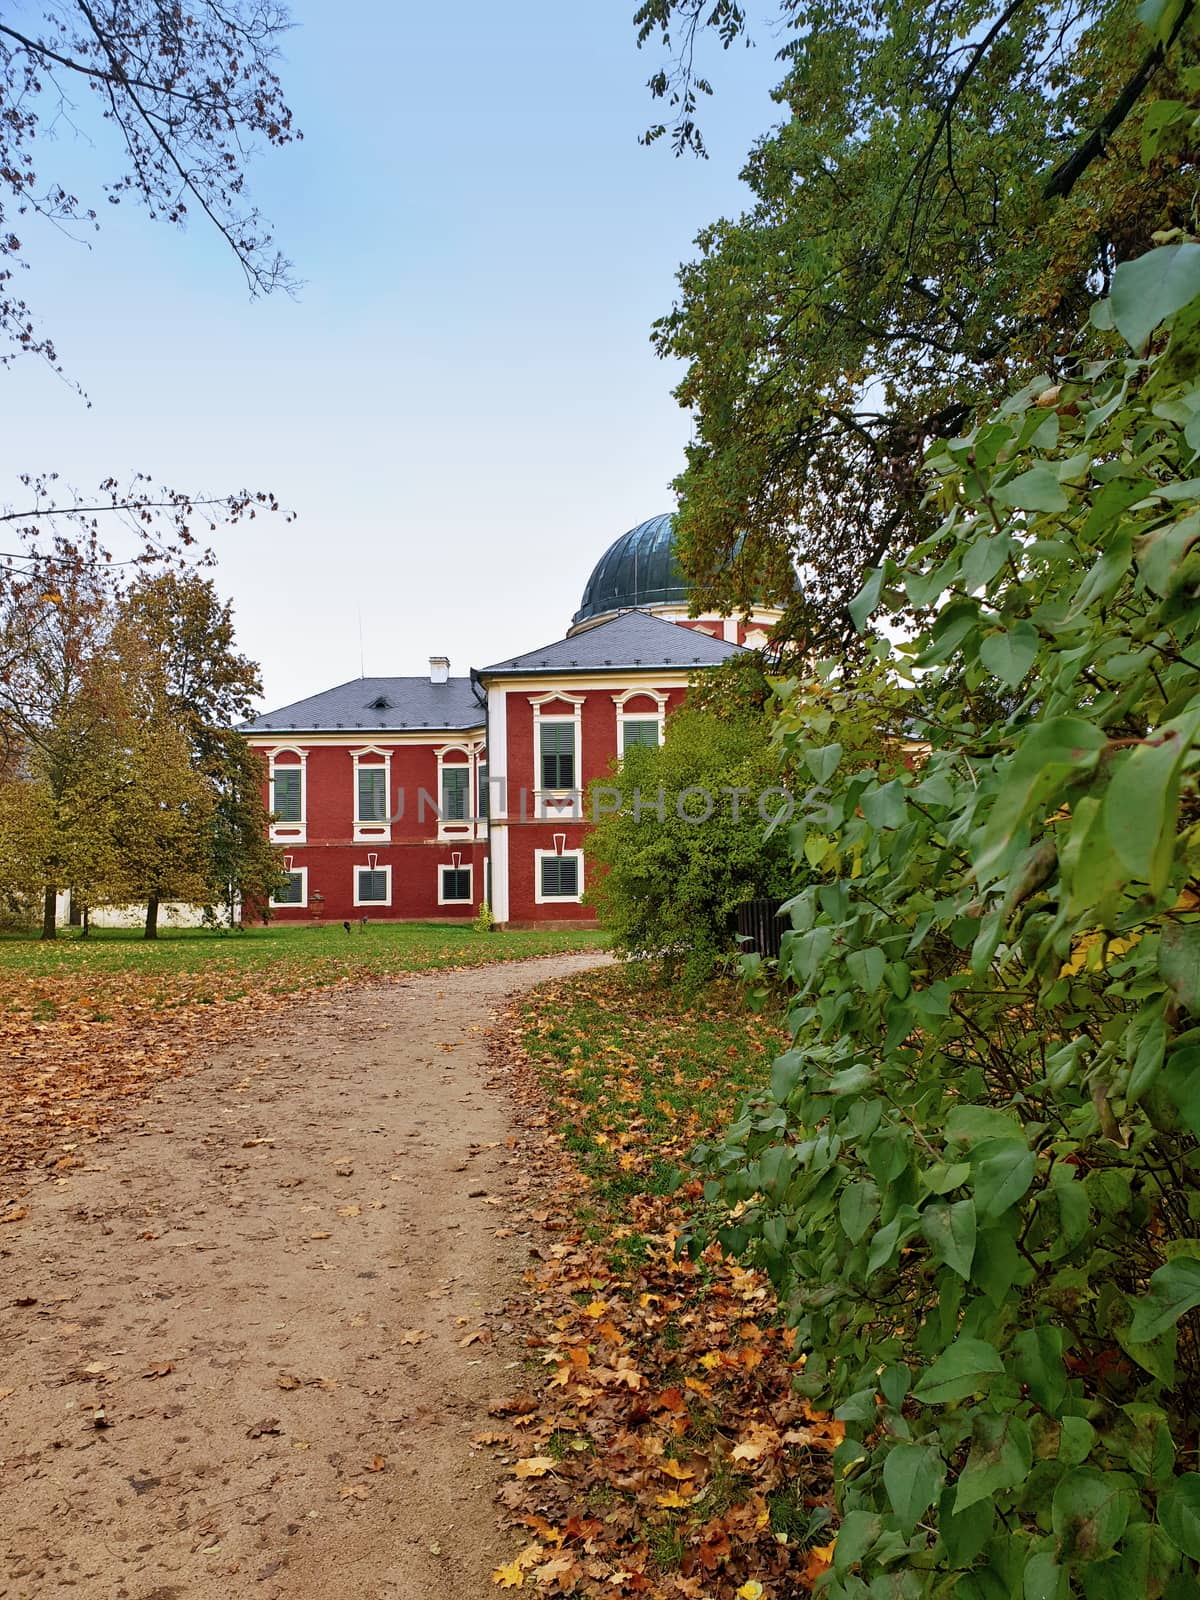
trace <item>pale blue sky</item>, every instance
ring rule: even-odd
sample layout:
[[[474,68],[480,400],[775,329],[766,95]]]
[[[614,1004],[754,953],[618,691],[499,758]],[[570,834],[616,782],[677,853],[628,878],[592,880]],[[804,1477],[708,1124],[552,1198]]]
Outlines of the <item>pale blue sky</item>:
[[[104,230],[87,246],[31,235],[35,271],[22,286],[94,403],[89,411],[67,387],[30,361],[0,374],[4,403],[0,498],[15,499],[15,473],[53,468],[80,485],[137,468],[189,489],[269,488],[298,515],[290,526],[270,518],[217,534],[218,584],[235,599],[242,646],[263,662],[267,705],[280,704],[358,675],[360,610],[367,674],[421,672],[430,653],[449,653],[456,673],[561,636],[598,554],[627,527],[671,505],[667,484],[680,468],[689,421],[670,396],[672,369],[653,356],[647,334],[673,299],[675,270],[702,225],[744,204],[737,174],[752,140],[779,115],[767,92],[780,74],[768,46],[709,60],[718,95],[705,113],[708,163],[636,143],[653,110],[644,83],[658,55],[634,48],[630,0],[522,0],[508,8],[473,0],[451,7],[372,1],[355,9],[297,0],[281,75],[306,140],[255,162],[253,191],[306,284],[299,296],[248,303],[238,265],[198,223],[183,237],[132,208],[103,208]],[[61,169],[81,183],[110,167],[100,133],[95,149],[63,135]]]

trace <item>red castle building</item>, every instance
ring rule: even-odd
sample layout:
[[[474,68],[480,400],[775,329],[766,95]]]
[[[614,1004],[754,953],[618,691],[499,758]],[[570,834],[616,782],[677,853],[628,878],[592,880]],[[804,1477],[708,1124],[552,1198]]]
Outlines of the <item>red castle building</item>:
[[[673,518],[652,517],[617,540],[597,563],[565,638],[459,677],[451,676],[448,658],[432,657],[428,676],[357,679],[253,719],[242,730],[267,763],[272,837],[283,848],[289,887],[271,909],[278,921],[470,919],[486,901],[498,923],[515,927],[594,921],[583,901],[586,879],[582,842],[589,826],[584,793],[632,743],[660,743],[668,715],[683,699],[691,676],[765,640],[780,612],[759,605],[744,618],[688,617],[689,591],[675,560]]]

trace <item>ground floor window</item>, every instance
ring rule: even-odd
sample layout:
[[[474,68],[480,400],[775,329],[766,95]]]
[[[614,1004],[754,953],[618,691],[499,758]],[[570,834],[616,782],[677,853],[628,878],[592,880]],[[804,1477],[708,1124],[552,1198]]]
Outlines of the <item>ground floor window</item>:
[[[439,869],[439,904],[460,903],[469,903],[472,899],[472,884],[473,868],[469,866],[444,866]]]
[[[355,887],[354,904],[358,906],[389,904],[391,900],[391,868],[370,866],[355,868]]]
[[[271,899],[272,906],[305,906],[307,902],[307,869],[294,869],[286,873],[281,887]]]
[[[535,856],[535,899],[537,903],[553,901],[581,901],[583,886],[583,859],[581,851],[566,851],[561,854],[549,851],[536,851]]]

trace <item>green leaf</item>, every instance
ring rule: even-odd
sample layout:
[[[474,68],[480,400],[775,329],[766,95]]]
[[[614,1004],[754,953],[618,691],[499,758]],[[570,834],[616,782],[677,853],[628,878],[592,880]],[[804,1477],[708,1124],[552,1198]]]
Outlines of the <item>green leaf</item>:
[[[1200,539],[1200,513],[1195,512],[1177,522],[1154,530],[1138,540],[1135,548],[1140,575],[1155,594],[1165,597],[1172,591],[1174,575]]]
[[[1181,1255],[1167,1262],[1152,1274],[1147,1293],[1135,1302],[1129,1337],[1135,1343],[1149,1343],[1178,1322],[1179,1318],[1200,1304],[1200,1261]]]
[[[1055,1559],[1053,1551],[1045,1550],[1032,1553],[1027,1559],[1023,1575],[1022,1600],[1057,1600],[1062,1572]]]
[[[1021,1138],[1020,1124],[1013,1114],[990,1106],[971,1104],[956,1104],[951,1110],[946,1120],[946,1139],[950,1143],[969,1147],[988,1140]]]
[[[1178,1554],[1161,1527],[1139,1521],[1127,1527],[1115,1554],[1100,1562],[1089,1562],[1080,1573],[1085,1600],[1140,1600],[1146,1597],[1161,1595],[1170,1600],[1169,1582],[1178,1565]]]
[[[954,1510],[961,1512],[980,1500],[993,1497],[998,1491],[1015,1488],[1024,1481],[1032,1466],[1032,1447],[1027,1423],[1012,1410],[996,1414],[984,1412],[976,1414],[972,1431],[972,1445],[966,1463],[958,1479]]]
[[[1200,294],[1200,244],[1182,243],[1159,247],[1134,260],[1120,263],[1114,271],[1110,298],[1115,326],[1135,353],[1140,353],[1156,327]]]
[[[961,1514],[953,1510],[956,1487],[951,1485],[943,1491],[938,1510],[938,1530],[950,1565],[955,1568],[969,1568],[981,1552],[991,1533],[995,1520],[995,1506],[989,1501],[977,1502]]]
[[[1002,507],[1048,513],[1066,511],[1070,503],[1055,473],[1047,466],[1039,464],[992,490],[992,499]]]
[[[965,1280],[969,1282],[976,1241],[976,1221],[975,1202],[968,1198],[955,1203],[939,1202],[926,1206],[922,1212],[922,1230],[935,1256]]]
[[[1108,837],[1124,866],[1135,877],[1148,883],[1156,896],[1164,891],[1175,851],[1175,822],[1178,805],[1180,769],[1200,726],[1200,712],[1195,711],[1168,724],[1125,757],[1117,767],[1104,799],[1103,814]]]
[[[878,1210],[878,1191],[874,1183],[861,1181],[850,1185],[843,1191],[839,1201],[839,1221],[848,1238],[855,1244],[859,1243],[865,1236]]]
[[[779,1105],[785,1104],[804,1076],[806,1064],[805,1058],[801,1051],[789,1050],[774,1061],[771,1070],[771,1095]]]
[[[869,575],[863,586],[847,608],[857,630],[861,633],[865,631],[867,623],[880,601],[885,575],[884,568],[876,568]]]
[[[982,880],[987,877],[1007,850],[1017,829],[1034,806],[1045,802],[1059,784],[1094,768],[1107,738],[1102,730],[1078,717],[1062,716],[1037,724],[1023,736],[989,816],[975,865]]]
[[[818,784],[826,784],[836,770],[842,755],[842,747],[838,742],[817,748],[808,748],[805,752],[805,761],[813,777]]]
[[[1062,1330],[1046,1323],[1034,1328],[1023,1330],[1013,1340],[1013,1371],[1018,1380],[1025,1385],[1038,1405],[1051,1414],[1056,1414],[1067,1395],[1067,1378],[1063,1359],[1064,1337]]]
[[[1160,939],[1159,970],[1177,1001],[1193,1014],[1200,1014],[1200,922],[1167,921],[1162,928]]]
[[[980,641],[979,658],[990,673],[1012,688],[1020,684],[1032,666],[1039,648],[1039,635],[1033,624],[1022,618],[1008,631],[988,634]]]
[[[879,987],[883,980],[886,958],[885,952],[876,946],[865,949],[851,951],[846,958],[848,971],[851,977],[864,993],[871,994]]]
[[[1025,1144],[1011,1140],[997,1140],[978,1145],[973,1153],[974,1191],[976,1205],[980,1218],[996,1218],[1022,1198],[1031,1184],[1036,1168],[1036,1156]]]
[[[1159,1523],[1177,1548],[1192,1559],[1200,1562],[1200,1473],[1186,1473],[1177,1478],[1174,1484],[1158,1497],[1157,1512]]]
[[[1069,1471],[1055,1490],[1051,1508],[1051,1522],[1064,1556],[1095,1560],[1113,1547],[1120,1538],[1128,1519],[1132,1497],[1124,1482],[1115,1475],[1080,1466]]]
[[[906,818],[905,790],[899,779],[895,780],[863,793],[860,803],[863,814],[869,824],[875,828],[899,828]]]
[[[889,1451],[883,1466],[883,1482],[894,1512],[907,1533],[911,1533],[920,1519],[937,1498],[945,1478],[946,1468],[939,1451],[931,1447],[899,1443]]]
[[[961,1336],[938,1357],[913,1390],[913,1397],[927,1404],[944,1404],[980,1392],[989,1387],[992,1378],[1003,1372],[1003,1363],[994,1346],[985,1341]]]
[[[841,1521],[834,1549],[833,1564],[835,1572],[848,1572],[863,1559],[878,1537],[881,1529],[881,1518],[865,1510],[856,1509],[846,1514]]]
[[[1194,1134],[1200,1137],[1200,1047],[1194,1045],[1175,1050],[1166,1061],[1164,1080],[1169,1096],[1176,1106],[1185,1125]]]

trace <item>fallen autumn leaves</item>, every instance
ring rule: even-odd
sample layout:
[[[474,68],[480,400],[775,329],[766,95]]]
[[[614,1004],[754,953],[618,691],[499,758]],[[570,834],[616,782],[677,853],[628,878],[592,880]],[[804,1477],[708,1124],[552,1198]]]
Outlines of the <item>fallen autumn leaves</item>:
[[[464,927],[382,923],[346,938],[340,928],[269,928],[225,936],[200,931],[166,936],[152,944],[114,933],[48,942],[13,937],[0,940],[0,1173],[13,1185],[7,1196],[0,1190],[0,1223],[18,1220],[16,1202],[27,1168],[56,1152],[49,1166],[59,1175],[86,1164],[86,1148],[135,1101],[251,1030],[266,1032],[269,1017],[301,994],[397,979],[426,969],[453,970],[596,944],[597,934],[518,932],[486,936]]]
[[[733,1112],[744,1084],[765,1070],[778,1040],[768,1025],[741,1012],[734,993],[723,995],[724,1010],[687,1011],[668,991],[654,991],[620,971],[595,973],[543,988],[504,1021],[495,1049],[523,1109],[528,1154],[550,1203],[534,1216],[547,1238],[534,1249],[522,1314],[533,1371],[527,1389],[492,1407],[507,1426],[475,1441],[504,1451],[512,1477],[500,1492],[511,1525],[526,1534],[527,1545],[492,1575],[496,1585],[562,1595],[630,1594],[700,1600],[769,1600],[809,1589],[829,1564],[831,1499],[828,1458],[843,1434],[840,1423],[811,1412],[790,1386],[796,1361],[767,1280],[710,1247],[697,1262],[674,1257],[680,1230],[702,1200],[696,1180],[672,1190],[669,1167],[684,1164],[694,1142]]]

